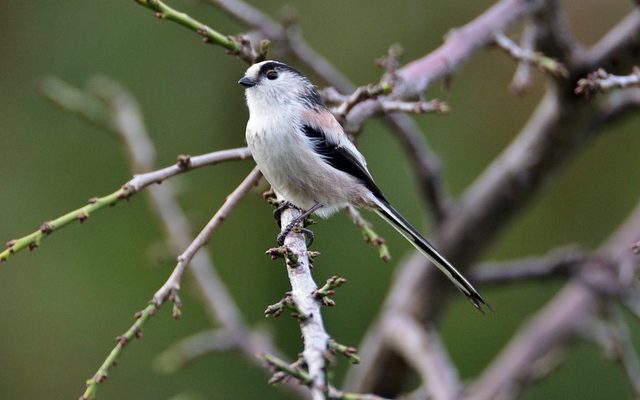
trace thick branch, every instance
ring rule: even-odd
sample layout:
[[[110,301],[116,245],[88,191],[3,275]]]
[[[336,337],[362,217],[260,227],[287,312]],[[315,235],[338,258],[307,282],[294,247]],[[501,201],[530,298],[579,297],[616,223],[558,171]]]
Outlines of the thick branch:
[[[579,330],[597,310],[596,306],[600,295],[590,283],[574,281],[570,283],[539,312],[520,328],[518,332],[480,377],[468,388],[466,399],[480,400],[500,398],[505,395],[512,396],[520,390],[521,377],[526,376],[531,365],[575,335]],[[582,266],[583,274],[587,280],[589,268],[613,285],[630,287],[630,282],[619,282],[621,272],[625,266],[637,262],[637,258],[627,245],[640,235],[640,202],[631,215],[601,248],[600,254],[612,263],[618,271],[602,271],[607,264],[601,262],[589,263]]]
[[[573,247],[563,248],[553,251],[547,256],[529,258],[511,261],[480,264],[474,267],[471,271],[470,277],[472,281],[481,284],[496,284],[511,283],[525,281],[551,279],[555,277],[567,277],[572,275],[578,267],[588,260],[588,254],[580,249]]]
[[[456,400],[460,391],[457,371],[449,358],[437,332],[434,327],[425,327],[416,322],[412,317],[398,315],[384,320],[384,327],[389,346],[397,350],[419,374],[423,385],[427,386],[434,400]]]
[[[284,244],[289,258],[293,258],[295,262],[287,262],[287,271],[291,286],[291,296],[296,305],[306,317],[300,324],[304,345],[302,355],[308,367],[312,397],[315,400],[325,399],[325,394],[328,384],[325,372],[326,366],[325,354],[328,348],[329,336],[324,327],[321,312],[321,304],[314,294],[318,288],[313,279],[310,267],[304,233],[294,229],[286,236]],[[292,222],[302,214],[295,208],[288,208],[281,214],[281,225],[283,230]]]
[[[569,80],[559,88],[551,88],[525,126],[510,145],[492,163],[465,192],[459,208],[450,213],[451,217],[444,223],[439,243],[440,249],[460,269],[464,269],[490,246],[507,223],[534,198],[535,194],[582,148],[606,125],[602,122],[605,111],[599,109],[595,104],[577,99],[572,95],[573,85]],[[443,284],[440,275],[432,268],[426,268],[426,262],[412,262],[406,264],[398,274],[379,318],[383,320],[398,311],[411,313],[421,321],[437,319],[447,296],[444,292],[448,286]],[[358,391],[372,391],[391,396],[401,390],[403,372],[407,367],[398,356],[384,345],[384,336],[372,331],[380,327],[375,324],[361,348],[363,356],[361,366],[349,376],[349,387]],[[422,64],[426,71],[442,71],[442,67]],[[585,67],[579,64],[569,71],[572,77]],[[398,378],[390,382],[382,376],[389,376],[391,370]],[[498,3],[502,7],[521,3],[510,1]],[[625,20],[625,32],[634,32]],[[616,40],[624,41],[622,34],[616,34]],[[565,56],[552,54],[564,62]],[[427,55],[423,60],[438,60]],[[472,22],[473,27],[486,27]],[[566,43],[561,39],[553,39],[558,43]],[[621,28],[617,27],[612,30],[618,33]],[[608,124],[616,119],[606,119]]]

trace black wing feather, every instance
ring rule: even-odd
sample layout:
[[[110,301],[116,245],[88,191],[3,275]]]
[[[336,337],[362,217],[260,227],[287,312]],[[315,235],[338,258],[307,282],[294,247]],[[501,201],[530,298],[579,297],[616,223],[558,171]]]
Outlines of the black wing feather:
[[[354,177],[360,181],[378,198],[386,203],[388,203],[381,191],[377,186],[364,165],[347,149],[335,143],[329,141],[327,137],[322,130],[309,125],[304,125],[302,129],[306,136],[311,140],[315,147],[315,151],[329,164],[333,167]]]

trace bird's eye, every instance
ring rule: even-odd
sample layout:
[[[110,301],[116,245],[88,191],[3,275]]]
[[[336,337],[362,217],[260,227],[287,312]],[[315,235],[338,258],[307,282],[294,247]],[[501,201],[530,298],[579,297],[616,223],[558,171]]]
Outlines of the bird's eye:
[[[265,75],[270,80],[274,80],[278,77],[278,73],[274,70],[268,70]]]

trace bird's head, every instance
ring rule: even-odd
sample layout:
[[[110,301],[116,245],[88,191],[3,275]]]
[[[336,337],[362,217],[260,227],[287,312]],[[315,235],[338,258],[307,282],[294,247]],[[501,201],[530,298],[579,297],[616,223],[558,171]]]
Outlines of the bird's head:
[[[283,63],[271,60],[267,60],[253,65],[247,69],[245,75],[237,82],[246,88],[247,103],[251,113],[271,113],[276,112],[278,108],[297,109],[324,107],[321,99],[313,84],[297,70]]]

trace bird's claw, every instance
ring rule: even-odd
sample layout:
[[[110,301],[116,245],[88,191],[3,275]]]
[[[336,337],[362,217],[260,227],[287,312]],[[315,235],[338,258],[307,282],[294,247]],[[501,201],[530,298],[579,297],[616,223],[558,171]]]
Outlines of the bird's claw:
[[[293,221],[282,230],[277,236],[277,243],[281,246],[283,246],[286,237],[294,228],[300,221]],[[312,245],[315,239],[314,232],[309,229],[301,227],[299,228],[300,232],[304,234],[306,239],[308,240],[307,247]]]
[[[281,216],[284,211],[289,208],[296,208],[293,204],[288,201],[284,200],[281,200],[278,205],[273,212],[274,219],[275,219],[279,227],[280,225],[281,227]]]

